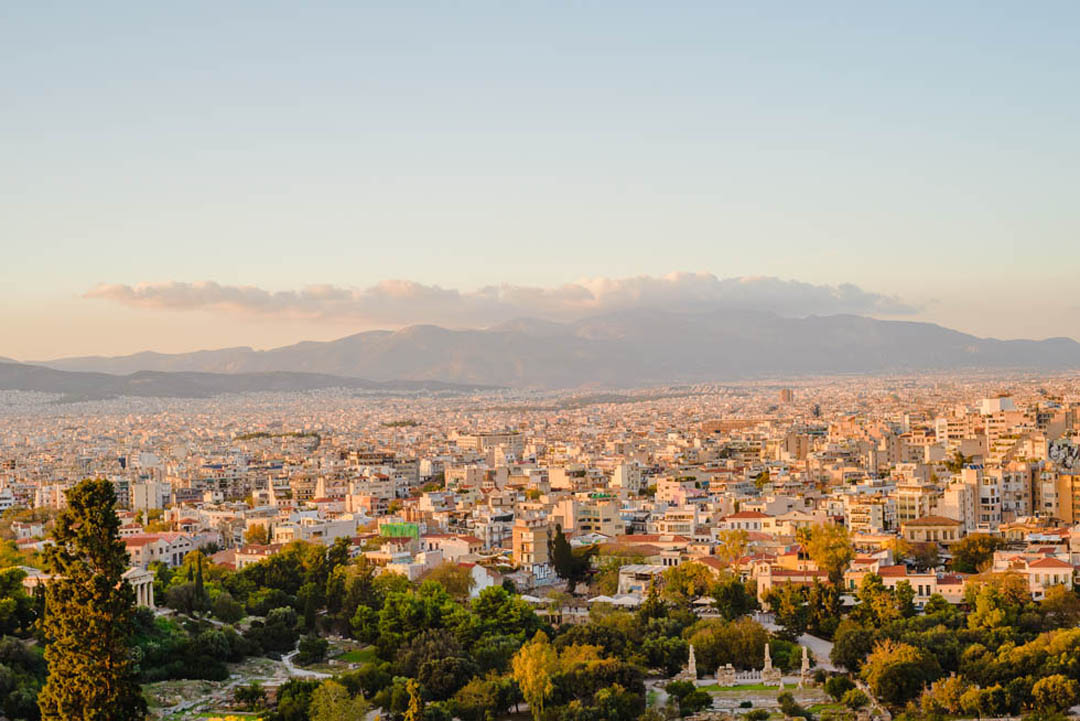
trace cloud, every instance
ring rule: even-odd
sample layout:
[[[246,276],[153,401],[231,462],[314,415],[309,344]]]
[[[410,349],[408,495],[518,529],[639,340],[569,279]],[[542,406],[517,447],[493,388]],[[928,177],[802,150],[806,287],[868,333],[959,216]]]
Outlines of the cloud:
[[[819,285],[770,277],[718,278],[710,273],[673,273],[662,276],[641,276],[626,278],[589,278],[555,287],[524,286],[505,284],[464,291],[402,280],[387,280],[366,288],[346,288],[328,285],[312,285],[299,290],[271,291],[253,286],[229,286],[210,281],[125,284],[101,284],[86,293],[84,297],[110,301],[134,308],[182,311],[205,310],[252,316],[363,323],[370,325],[400,326],[422,322],[462,327],[483,327],[523,316],[566,321],[597,314],[633,309],[650,309],[697,312],[726,308],[762,310],[788,316],[847,313],[870,315],[906,315],[919,310],[894,297],[866,291],[853,284]]]

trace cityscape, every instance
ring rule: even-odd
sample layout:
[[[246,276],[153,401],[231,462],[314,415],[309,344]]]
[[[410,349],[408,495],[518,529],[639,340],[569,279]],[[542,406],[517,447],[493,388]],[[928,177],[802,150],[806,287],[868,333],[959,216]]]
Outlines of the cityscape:
[[[71,489],[85,478],[105,479],[116,495],[117,535],[127,555],[123,578],[135,590],[142,692],[155,719],[262,714],[289,719],[282,694],[314,695],[358,688],[332,701],[335,715],[406,714],[414,696],[449,718],[521,713],[529,705],[512,648],[552,632],[552,678],[597,666],[621,681],[616,698],[586,690],[634,711],[705,718],[751,710],[788,714],[784,702],[823,716],[903,711],[1017,713],[1041,703],[1050,684],[1059,704],[1076,680],[1037,669],[1021,683],[990,684],[963,650],[964,638],[1008,630],[1017,648],[979,661],[1009,665],[1009,653],[1046,654],[1047,643],[1068,643],[1080,611],[1073,584],[1080,553],[1080,377],[1017,372],[847,377],[654,387],[611,393],[495,390],[461,391],[257,393],[201,399],[137,398],[66,402],[61,395],[7,390],[0,399],[0,500],[7,595],[6,632],[29,632],[50,576],[41,563]],[[495,605],[516,620],[468,652],[450,621],[420,620],[388,603],[458,603],[478,613]],[[431,662],[418,691],[402,678],[412,647]],[[540,698],[550,704],[583,702],[572,685]],[[12,689],[4,709],[16,719],[29,702]],[[324,580],[301,583],[316,553]],[[899,659],[936,649],[914,669]]]
[[[1058,721],[1080,718],[1080,95],[1080,4],[1067,2],[712,2],[255,1],[161,3],[53,1],[0,5],[0,712],[0,721]]]

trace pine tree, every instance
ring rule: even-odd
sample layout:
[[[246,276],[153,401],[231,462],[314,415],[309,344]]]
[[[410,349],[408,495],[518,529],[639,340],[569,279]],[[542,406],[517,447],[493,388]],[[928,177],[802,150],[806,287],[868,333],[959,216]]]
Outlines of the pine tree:
[[[130,657],[129,647],[135,603],[134,589],[121,577],[129,565],[125,546],[119,539],[119,521],[114,509],[116,498],[112,484],[104,479],[84,480],[67,492],[67,508],[60,512],[53,535],[54,545],[47,546],[44,559],[46,571],[53,576],[46,589],[45,635],[48,643],[45,653],[49,674],[38,698],[42,721],[141,721],[148,710],[137,681],[137,669]]]

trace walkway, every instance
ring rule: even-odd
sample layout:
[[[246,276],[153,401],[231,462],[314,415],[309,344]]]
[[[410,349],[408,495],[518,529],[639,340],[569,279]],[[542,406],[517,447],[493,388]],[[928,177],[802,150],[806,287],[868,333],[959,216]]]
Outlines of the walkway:
[[[815,668],[822,668],[828,671],[832,672],[837,670],[830,660],[830,656],[834,643],[809,634],[803,634],[797,640],[798,645],[804,646],[813,654],[816,664]],[[780,627],[775,623],[771,614],[757,613],[753,618],[770,631],[777,631]]]

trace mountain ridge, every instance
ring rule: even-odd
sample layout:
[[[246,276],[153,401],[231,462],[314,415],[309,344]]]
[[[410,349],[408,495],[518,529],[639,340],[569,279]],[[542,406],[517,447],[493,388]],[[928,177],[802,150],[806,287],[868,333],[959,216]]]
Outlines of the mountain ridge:
[[[479,386],[427,381],[374,381],[358,378],[284,371],[260,373],[228,373],[140,371],[124,375],[85,371],[62,371],[38,365],[0,362],[0,390],[33,391],[64,394],[64,400],[97,400],[122,396],[137,397],[204,398],[231,393],[272,392],[298,392],[329,388],[342,388],[385,393],[444,392],[478,391]]]
[[[264,350],[241,347],[176,354],[146,352],[120,357],[80,357],[33,363],[57,370],[131,374],[138,371],[235,373],[280,372],[318,373],[383,381],[396,379],[523,387],[563,388],[591,385],[624,386],[654,383],[725,380],[783,374],[860,373],[988,368],[1080,369],[1080,342],[1062,337],[1039,340],[982,338],[932,323],[875,319],[856,315],[813,315],[795,319],[764,311],[718,310],[705,313],[678,313],[655,310],[618,311],[566,323],[526,318],[516,319],[488,329],[455,330],[432,325],[414,325],[395,331],[364,331],[331,341],[310,341]]]

